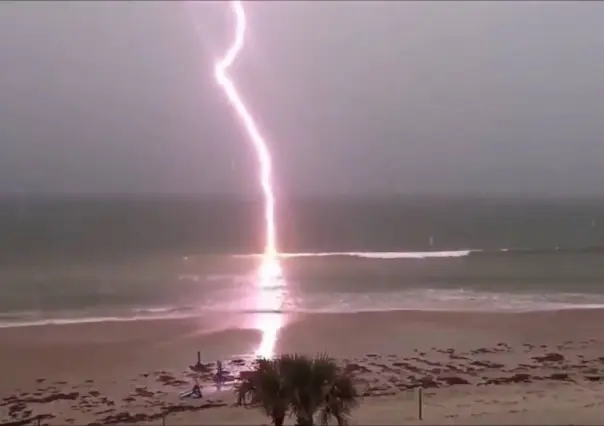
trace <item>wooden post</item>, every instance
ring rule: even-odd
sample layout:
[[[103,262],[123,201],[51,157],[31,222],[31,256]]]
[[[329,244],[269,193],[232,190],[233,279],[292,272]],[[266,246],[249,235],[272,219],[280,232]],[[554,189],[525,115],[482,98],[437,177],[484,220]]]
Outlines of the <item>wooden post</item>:
[[[37,426],[40,426],[41,422],[41,420],[39,416],[37,419]]]
[[[165,426],[166,424],[166,413],[163,413],[162,416],[162,426]]]
[[[424,388],[420,387],[418,389],[418,416],[419,420],[423,420],[423,389]]]
[[[197,365],[201,364],[200,351],[197,351]]]

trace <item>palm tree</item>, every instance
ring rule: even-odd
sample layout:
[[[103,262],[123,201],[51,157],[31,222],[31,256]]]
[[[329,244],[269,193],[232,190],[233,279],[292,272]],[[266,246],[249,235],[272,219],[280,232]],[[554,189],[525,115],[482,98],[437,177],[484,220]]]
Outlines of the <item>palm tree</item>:
[[[250,397],[251,403],[253,405],[262,407],[267,416],[270,417],[275,426],[283,426],[284,421],[289,409],[290,402],[289,395],[281,368],[281,364],[279,360],[259,359],[255,364],[253,373],[236,388],[238,403],[242,403]]]
[[[314,423],[314,416],[321,406],[325,405],[326,397],[332,384],[338,376],[338,368],[334,361],[323,354],[312,359],[302,356],[296,355],[292,355],[289,362],[290,366],[288,373],[288,380],[292,395],[292,412],[297,418],[297,426],[312,426]]]
[[[347,374],[339,376],[328,391],[325,397],[325,402],[319,411],[320,425],[327,426],[332,416],[337,422],[338,426],[345,426],[349,424],[350,415],[351,411],[359,405],[358,399],[358,395],[351,376]]]
[[[286,414],[295,415],[298,426],[313,426],[315,414],[320,412],[322,425],[326,425],[330,418],[335,418],[339,426],[347,425],[351,410],[358,405],[358,396],[351,377],[343,373],[334,361],[325,354],[312,358],[300,355],[291,355],[285,354],[273,360],[260,359],[255,366],[253,373],[238,387],[238,401],[242,402],[249,396],[254,404],[261,406],[276,426],[282,425]]]

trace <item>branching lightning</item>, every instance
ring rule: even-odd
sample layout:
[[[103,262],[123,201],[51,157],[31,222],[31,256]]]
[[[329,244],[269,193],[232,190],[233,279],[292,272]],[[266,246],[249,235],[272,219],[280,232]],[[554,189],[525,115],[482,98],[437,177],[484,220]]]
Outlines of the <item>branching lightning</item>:
[[[260,181],[265,201],[264,212],[266,235],[263,262],[261,270],[262,276],[274,276],[279,274],[280,270],[277,257],[275,213],[275,199],[272,181],[272,160],[268,146],[258,129],[256,123],[243,102],[234,84],[226,72],[233,63],[243,47],[246,27],[245,13],[241,1],[236,0],[230,2],[236,17],[236,28],[235,39],[224,56],[215,66],[215,77],[220,86],[224,89],[229,101],[242,121],[257,154],[260,172]]]
[[[231,105],[236,111],[244,126],[256,152],[259,165],[260,182],[264,198],[264,215],[266,234],[266,238],[259,279],[260,286],[258,296],[261,311],[279,309],[281,305],[280,298],[280,290],[274,290],[275,282],[279,280],[281,275],[276,240],[275,207],[275,199],[272,178],[272,160],[268,146],[258,129],[254,120],[242,100],[233,82],[226,73],[233,63],[243,47],[246,27],[245,13],[241,1],[235,0],[230,2],[236,18],[235,39],[225,54],[215,65],[215,78],[224,91]],[[278,332],[281,327],[281,318],[279,314],[265,314],[261,313],[258,317],[258,327],[262,333],[262,340],[256,352],[259,356],[271,357],[274,352]]]

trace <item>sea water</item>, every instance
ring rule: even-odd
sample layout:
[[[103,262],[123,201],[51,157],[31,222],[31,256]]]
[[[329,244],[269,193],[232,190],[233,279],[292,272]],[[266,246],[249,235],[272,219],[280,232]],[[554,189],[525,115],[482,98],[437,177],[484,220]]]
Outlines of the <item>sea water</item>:
[[[312,199],[283,201],[278,210],[283,280],[259,289],[257,272],[261,259],[253,254],[262,249],[262,204],[256,201],[219,197],[20,197],[5,197],[0,204],[0,326],[183,317],[215,313],[252,312],[352,312],[408,309],[514,311],[604,307],[604,203],[597,200],[565,200],[446,198],[350,199]]]

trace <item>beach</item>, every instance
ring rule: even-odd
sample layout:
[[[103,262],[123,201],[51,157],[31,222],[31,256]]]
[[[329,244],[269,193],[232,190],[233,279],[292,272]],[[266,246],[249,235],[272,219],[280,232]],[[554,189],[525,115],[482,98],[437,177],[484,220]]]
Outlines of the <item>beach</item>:
[[[601,333],[604,309],[579,309],[544,312],[508,313],[414,311],[371,312],[344,314],[295,314],[288,317],[278,335],[275,352],[329,353],[354,375],[363,398],[359,409],[353,413],[353,424],[469,423],[474,424],[601,424],[604,417],[604,393],[599,382],[604,379],[604,345]],[[257,409],[236,407],[233,391],[227,387],[219,390],[212,385],[209,372],[201,378],[204,395],[202,399],[180,399],[179,394],[191,388],[194,374],[187,366],[196,363],[196,353],[200,350],[203,363],[221,362],[234,375],[250,366],[253,352],[263,339],[261,331],[235,326],[249,316],[220,319],[233,327],[212,328],[216,318],[167,319],[0,328],[1,419],[3,423],[23,422],[40,417],[42,424],[134,423],[161,424],[164,414],[166,424],[270,424],[269,420]],[[418,419],[417,390],[423,388],[423,421]]]

